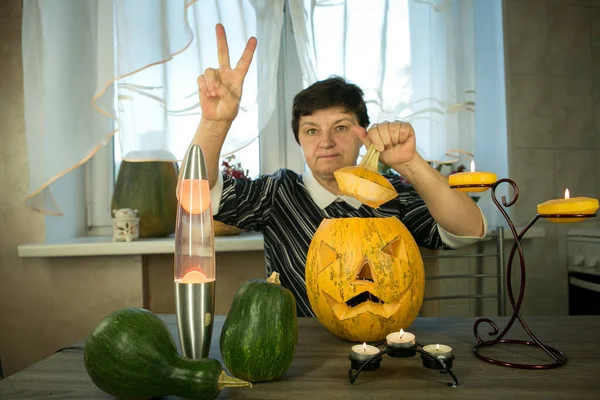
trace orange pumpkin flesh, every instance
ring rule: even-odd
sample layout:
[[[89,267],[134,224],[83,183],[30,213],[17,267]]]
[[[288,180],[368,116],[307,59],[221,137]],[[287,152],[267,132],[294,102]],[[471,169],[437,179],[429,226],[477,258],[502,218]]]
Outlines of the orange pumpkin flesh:
[[[377,165],[379,153],[372,144],[358,166],[349,166],[338,169],[334,173],[339,188],[342,194],[354,197],[361,201],[364,204],[376,208],[393,199],[398,195],[392,184],[377,171]]]
[[[316,231],[308,251],[306,269],[306,282],[309,301],[317,318],[323,326],[336,336],[348,340],[362,342],[383,340],[388,333],[408,328],[417,316],[422,304],[424,295],[424,268],[419,249],[408,229],[395,217],[383,218],[348,218],[324,220]]]

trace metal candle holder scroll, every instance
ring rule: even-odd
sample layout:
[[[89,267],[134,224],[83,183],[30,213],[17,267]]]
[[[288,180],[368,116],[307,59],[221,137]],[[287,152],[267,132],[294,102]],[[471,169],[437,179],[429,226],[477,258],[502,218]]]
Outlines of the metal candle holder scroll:
[[[526,279],[525,270],[525,261],[521,241],[526,232],[541,218],[561,219],[566,218],[586,218],[595,217],[596,213],[590,214],[537,214],[518,234],[514,224],[504,208],[508,208],[515,204],[518,198],[519,190],[515,182],[509,179],[505,178],[490,184],[454,185],[449,186],[457,189],[472,188],[490,188],[492,193],[492,199],[495,204],[506,220],[515,240],[510,252],[508,260],[506,277],[507,281],[507,293],[513,309],[513,313],[506,327],[499,334],[499,328],[490,318],[479,318],[474,325],[474,334],[478,342],[473,349],[474,354],[480,359],[493,364],[507,367],[525,369],[550,369],[564,365],[567,361],[566,355],[558,349],[545,345],[535,336],[522,317],[520,310],[524,296]],[[499,343],[504,344],[518,344],[537,347],[543,350],[553,361],[547,364],[526,364],[514,363],[491,358],[481,354],[480,349],[493,346]],[[518,249],[521,269],[519,294],[516,302],[513,292],[511,276],[513,258]],[[504,339],[517,319],[525,331],[532,340]],[[502,183],[508,183],[514,190],[513,198],[508,202],[503,195],[500,203],[496,196],[496,188]],[[493,330],[489,335],[498,336],[491,340],[484,340],[479,336],[478,328],[481,323],[488,323]]]
[[[416,342],[413,346],[407,347],[393,347],[386,344],[386,348],[371,356],[363,360],[357,360],[350,355],[351,366],[348,372],[348,376],[350,383],[354,383],[362,371],[373,371],[379,369],[381,361],[384,360],[382,356],[386,354],[390,357],[397,358],[409,358],[414,356],[420,352],[423,366],[430,369],[440,370],[440,373],[447,373],[452,377],[453,381],[447,385],[454,387],[458,386],[458,380],[451,370],[455,356],[453,355],[445,358],[437,357],[422,349],[423,345]],[[385,341],[374,344],[375,347],[379,347],[385,344]]]

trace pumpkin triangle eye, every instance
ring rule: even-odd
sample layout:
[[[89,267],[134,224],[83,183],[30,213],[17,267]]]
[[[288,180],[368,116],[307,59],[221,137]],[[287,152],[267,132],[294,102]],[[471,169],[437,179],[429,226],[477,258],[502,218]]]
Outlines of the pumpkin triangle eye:
[[[394,258],[406,259],[407,255],[406,248],[401,236],[393,239],[393,240],[384,247],[382,251],[387,254]]]
[[[334,262],[342,256],[329,245],[325,242],[321,242],[319,248],[319,256],[320,260],[319,273]]]

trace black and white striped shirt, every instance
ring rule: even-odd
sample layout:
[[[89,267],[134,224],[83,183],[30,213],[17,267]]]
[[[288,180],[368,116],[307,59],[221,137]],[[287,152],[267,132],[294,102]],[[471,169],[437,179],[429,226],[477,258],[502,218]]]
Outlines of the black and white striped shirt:
[[[282,285],[291,290],[296,300],[298,316],[314,316],[306,293],[305,274],[306,257],[313,235],[324,218],[375,217],[397,217],[410,231],[418,245],[430,249],[448,249],[461,247],[481,239],[477,237],[458,237],[446,231],[435,222],[424,202],[412,186],[402,182],[398,175],[384,175],[398,191],[399,196],[376,209],[363,204],[355,198],[335,195],[323,187],[309,171],[302,176],[288,169],[281,169],[272,175],[267,175],[255,180],[237,180],[227,175],[220,176],[211,191],[211,196],[214,219],[239,228],[263,232],[266,270],[267,277],[274,271],[279,272]],[[487,232],[487,223],[484,216],[484,225]]]

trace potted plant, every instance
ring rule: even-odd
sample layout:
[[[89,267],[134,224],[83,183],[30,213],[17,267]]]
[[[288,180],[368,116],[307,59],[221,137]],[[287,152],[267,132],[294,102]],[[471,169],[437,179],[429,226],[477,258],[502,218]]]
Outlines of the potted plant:
[[[231,176],[236,179],[242,179],[249,180],[248,174],[248,170],[244,170],[240,162],[235,163],[235,155],[229,155],[223,159],[221,166],[222,166],[222,173]],[[236,235],[244,231],[243,229],[214,220],[214,232],[215,236],[225,236]]]

